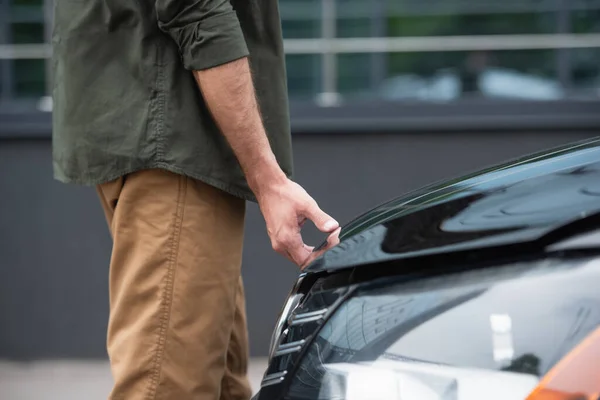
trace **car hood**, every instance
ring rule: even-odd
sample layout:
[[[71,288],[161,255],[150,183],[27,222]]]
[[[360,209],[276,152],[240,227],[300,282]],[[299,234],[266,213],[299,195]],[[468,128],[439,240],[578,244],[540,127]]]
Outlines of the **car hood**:
[[[600,212],[600,138],[565,146],[519,159],[462,177],[429,186],[381,205],[365,213],[342,228],[339,245],[329,250],[307,267],[307,273],[344,268],[390,260],[461,251],[537,241],[559,228]]]

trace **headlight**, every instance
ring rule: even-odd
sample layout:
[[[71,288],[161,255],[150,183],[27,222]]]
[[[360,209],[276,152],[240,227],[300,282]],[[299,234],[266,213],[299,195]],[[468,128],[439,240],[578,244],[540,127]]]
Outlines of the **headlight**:
[[[350,364],[344,363],[324,365],[325,373],[318,398],[332,400],[478,400],[482,399],[499,400],[525,399],[538,383],[538,379],[533,376],[514,373],[463,369],[412,362],[389,361],[372,365],[366,364]]]
[[[289,400],[524,400],[556,365],[581,349],[581,345],[595,330],[600,344],[600,291],[596,290],[600,277],[600,260],[546,260],[481,270],[477,270],[410,282],[369,284],[356,290],[336,310],[310,339],[310,344],[297,364],[290,372],[284,398]],[[579,390],[591,396],[600,386],[591,378],[580,374],[576,381],[571,380],[569,394]],[[585,386],[582,379],[587,379],[594,384]]]

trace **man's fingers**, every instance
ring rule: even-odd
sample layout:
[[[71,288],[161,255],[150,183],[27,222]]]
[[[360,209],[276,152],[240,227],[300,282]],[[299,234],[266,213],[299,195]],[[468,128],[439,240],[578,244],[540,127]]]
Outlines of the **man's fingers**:
[[[300,232],[296,231],[293,227],[291,227],[285,231],[281,232],[272,239],[272,246],[274,250],[290,259],[291,261],[299,266],[302,265],[311,253],[313,248],[304,244]]]
[[[272,245],[275,250],[303,269],[326,251],[339,244],[339,237],[341,230],[340,226],[330,233],[326,241],[326,245],[321,249],[316,252],[314,247],[304,244],[301,235],[298,233],[288,233],[293,231],[291,230],[281,234],[273,240]]]
[[[287,254],[289,259],[290,258],[292,262],[298,266],[302,266],[310,256],[312,252],[311,248],[301,243],[300,247],[296,244],[286,249]]]
[[[311,246],[304,244],[304,247],[307,252],[312,253],[314,251],[315,247],[313,246]]]
[[[334,219],[330,216],[321,210],[317,203],[311,198],[306,206],[305,210],[303,210],[304,215],[314,223],[317,228],[321,231],[326,233],[330,233],[334,231],[339,227],[339,223]]]
[[[314,252],[314,246],[310,255],[305,260],[301,266],[302,271],[315,260],[328,250],[338,245],[340,242],[339,236],[341,232],[341,228],[338,228],[328,236],[325,246],[318,250]]]
[[[339,236],[341,232],[341,227],[339,227],[329,235],[327,239],[327,244],[326,249],[329,249],[338,245],[340,242]]]

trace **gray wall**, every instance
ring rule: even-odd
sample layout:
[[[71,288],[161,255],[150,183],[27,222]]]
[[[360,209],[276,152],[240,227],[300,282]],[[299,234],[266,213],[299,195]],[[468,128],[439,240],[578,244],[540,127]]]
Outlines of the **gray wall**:
[[[46,139],[0,139],[0,358],[32,359],[49,358],[103,358],[107,313],[107,269],[111,242],[93,189],[59,184],[52,179],[50,141]],[[320,203],[323,208],[343,223],[368,208],[418,186],[531,152],[568,142],[596,136],[595,132],[555,132],[549,133],[503,132],[499,133],[382,134],[326,135],[297,134],[294,139],[297,179]],[[298,272],[295,267],[271,251],[263,222],[256,206],[251,204],[248,215],[243,275],[245,279],[252,355],[265,355],[272,327],[282,302]],[[320,237],[314,230],[308,232],[308,240],[316,243]]]

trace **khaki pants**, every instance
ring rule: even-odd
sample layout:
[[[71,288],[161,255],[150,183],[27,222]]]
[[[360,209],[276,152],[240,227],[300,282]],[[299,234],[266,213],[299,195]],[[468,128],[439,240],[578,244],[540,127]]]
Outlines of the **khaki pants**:
[[[107,338],[107,346],[115,386],[110,395],[110,400],[192,400],[248,400],[252,394],[247,377],[248,346],[243,286],[240,275],[245,207],[244,201],[198,181],[161,170],[149,170],[131,174],[97,188],[113,238],[113,248],[110,266],[110,315]]]

